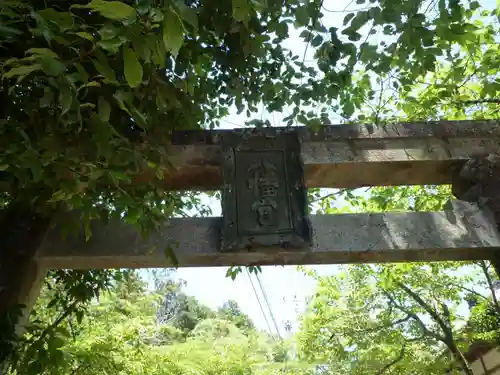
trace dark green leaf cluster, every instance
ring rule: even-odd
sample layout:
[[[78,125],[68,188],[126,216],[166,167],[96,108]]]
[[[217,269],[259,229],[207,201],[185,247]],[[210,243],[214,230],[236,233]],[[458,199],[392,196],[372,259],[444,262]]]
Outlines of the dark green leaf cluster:
[[[351,117],[374,93],[370,77],[365,74],[361,80],[352,81],[360,71],[370,71],[378,75],[397,73],[402,85],[408,85],[435,68],[437,55],[452,57],[453,47],[474,45],[477,26],[469,21],[478,9],[478,2],[438,1],[438,7],[432,8],[423,0],[368,2],[365,8],[347,14],[342,25],[330,25],[321,1],[275,0],[262,1],[170,0],[110,1],[10,0],[2,2],[0,17],[0,62],[2,73],[0,92],[0,145],[4,151],[0,156],[0,191],[11,199],[24,199],[39,208],[69,207],[82,209],[84,220],[125,213],[129,222],[148,226],[178,210],[183,204],[176,194],[164,192],[161,181],[169,166],[169,138],[173,130],[214,127],[233,107],[251,117],[261,106],[270,112],[292,111],[283,121],[290,125],[296,122],[314,127],[329,122],[329,112],[340,110],[345,117]],[[301,36],[315,52],[317,69],[281,46],[293,27],[302,29]],[[391,41],[374,42],[369,38],[376,33],[386,34]],[[269,122],[254,119],[251,125],[268,126]]]
[[[294,1],[284,5],[279,1],[260,2],[176,1],[171,0],[111,1],[100,0],[64,2],[59,0],[3,2],[0,16],[3,29],[0,34],[2,81],[0,89],[0,133],[2,152],[0,159],[0,189],[12,199],[28,200],[38,208],[68,207],[81,209],[85,214],[83,220],[126,212],[128,221],[150,224],[182,207],[182,201],[174,194],[164,192],[161,181],[169,166],[169,138],[173,130],[212,127],[234,106],[250,115],[262,102],[271,110],[279,111],[292,102],[298,105],[319,95],[310,93],[306,99],[297,96],[300,74],[291,53],[280,47],[295,14]]]

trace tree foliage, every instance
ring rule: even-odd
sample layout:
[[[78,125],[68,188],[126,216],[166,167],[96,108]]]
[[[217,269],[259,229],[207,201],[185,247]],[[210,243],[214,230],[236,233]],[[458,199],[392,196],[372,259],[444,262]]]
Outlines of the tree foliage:
[[[314,126],[322,123],[322,118],[339,109],[347,118],[377,96],[369,71],[383,78],[390,75],[406,101],[402,110],[409,110],[410,94],[417,79],[425,79],[427,73],[439,74],[440,57],[459,66],[451,86],[472,69],[471,60],[454,51],[458,48],[473,52],[475,57],[487,60],[489,67],[496,62],[494,50],[482,52],[476,46],[493,43],[496,28],[474,19],[482,10],[477,1],[370,1],[360,10],[346,14],[342,25],[329,25],[328,12],[319,0],[303,2],[297,0],[256,2],[237,0],[231,2],[154,0],[128,1],[38,1],[4,0],[1,5],[0,61],[2,74],[0,122],[4,153],[0,156],[2,194],[9,200],[26,200],[44,213],[56,208],[82,209],[84,219],[126,213],[126,220],[148,227],[183,206],[179,195],[164,191],[159,182],[169,167],[169,136],[173,130],[212,127],[234,106],[251,117],[261,104],[271,113],[291,109],[292,115],[285,120]],[[302,30],[301,37],[314,48],[317,67],[311,66],[281,45],[294,27]],[[495,97],[498,83],[493,79],[483,90],[488,98]],[[321,108],[321,113],[307,110],[314,107]],[[489,70],[477,72],[489,78]]]
[[[240,329],[244,331],[253,330],[254,326],[248,315],[243,312],[238,305],[236,301],[232,300],[228,300],[218,311],[218,315],[223,319],[231,321]]]
[[[305,359],[322,362],[326,373],[379,374],[441,374],[445,372],[473,374],[466,354],[471,346],[479,342],[495,347],[498,343],[500,310],[497,277],[488,261],[473,262],[409,263],[369,265],[360,264],[343,267],[332,276],[320,276],[312,271],[308,272],[318,283],[317,289],[308,306],[307,313],[302,317],[301,328],[298,334],[299,352]],[[405,186],[373,188],[362,192],[348,190],[322,195],[317,193],[317,212],[331,214],[348,212],[419,211],[432,211],[441,210],[446,202],[453,198],[449,186]],[[347,205],[340,208],[335,200],[341,195]]]
[[[323,363],[326,373],[379,374],[441,374],[448,370],[472,373],[466,354],[470,346],[478,342],[489,343],[493,347],[498,344],[500,308],[498,297],[497,277],[487,261],[474,263],[460,262],[383,264],[375,265],[354,265],[343,267],[331,276],[320,276],[311,270],[309,274],[317,280],[317,289],[308,306],[307,313],[303,316],[298,336],[299,352],[305,359]],[[412,211],[430,211],[442,209],[444,203],[452,197],[448,186],[423,186],[417,187],[392,187],[374,188],[367,192],[342,191],[351,212]],[[335,204],[336,194],[330,194],[319,200],[318,212],[333,214],[346,211]]]
[[[319,279],[319,289],[311,304],[312,313],[305,317],[301,343],[305,355],[313,357],[317,355],[330,358],[331,364],[339,363],[354,374],[370,374],[375,370],[398,374],[405,373],[440,374],[455,362],[458,368],[469,365],[462,356],[473,338],[463,334],[463,328],[467,321],[462,306],[466,291],[462,286],[471,285],[473,278],[457,265],[444,264],[415,264],[368,266],[363,265],[351,266],[338,275]],[[457,276],[451,273],[453,267],[457,268]]]
[[[188,297],[199,307],[210,312],[209,317],[201,317],[194,328],[187,334],[176,326],[177,322],[168,322],[157,319],[164,299],[163,290],[151,290],[138,274],[128,271],[120,280],[110,285],[107,292],[100,295],[98,300],[93,300],[80,322],[76,313],[67,315],[68,319],[61,319],[59,307],[50,303],[59,295],[51,278],[43,290],[36,307],[17,361],[11,368],[12,374],[64,374],[83,373],[100,375],[116,373],[127,374],[239,374],[260,374],[265,375],[278,374],[285,365],[274,360],[274,353],[280,344],[271,339],[270,335],[247,327],[241,329],[237,327],[239,320],[215,318],[215,313],[192,297]],[[183,309],[190,307],[181,303],[177,312],[183,316]],[[307,375],[309,370],[305,368],[296,374]],[[298,371],[291,362],[290,371]],[[171,278],[168,283],[176,283]]]

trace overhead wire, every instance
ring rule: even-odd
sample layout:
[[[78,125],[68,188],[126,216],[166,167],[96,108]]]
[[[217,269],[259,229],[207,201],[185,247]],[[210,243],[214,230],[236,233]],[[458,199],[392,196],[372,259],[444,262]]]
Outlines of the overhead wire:
[[[271,326],[267,318],[267,314],[266,314],[264,309],[262,305],[256,289],[253,282],[249,271],[246,268],[246,272],[250,282],[256,298],[260,308],[262,314],[266,323],[269,332],[272,332]]]
[[[281,341],[282,339],[276,320],[267,296],[267,294],[265,290],[261,280],[259,276],[259,274],[255,275],[261,291],[264,298],[265,303],[267,307],[275,329],[278,337]]]
[[[267,296],[267,294],[262,281],[258,273],[255,276],[258,282],[261,291],[264,298],[265,304],[266,304],[270,315],[277,333],[277,338],[279,339],[279,343],[283,346],[284,341],[280,333],[271,305]],[[286,374],[288,371],[288,350],[285,355],[284,366],[283,370]]]

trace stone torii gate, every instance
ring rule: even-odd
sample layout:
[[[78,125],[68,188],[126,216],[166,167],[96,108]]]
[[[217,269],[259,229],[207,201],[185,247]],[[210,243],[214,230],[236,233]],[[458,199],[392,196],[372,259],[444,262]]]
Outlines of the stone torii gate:
[[[179,267],[250,265],[326,264],[377,262],[467,260],[491,259],[497,265],[500,246],[498,184],[496,180],[499,175],[495,155],[500,153],[500,129],[495,121],[443,121],[379,126],[353,125],[326,126],[315,131],[304,128],[279,128],[178,132],[173,137],[172,160],[174,167],[164,180],[165,186],[171,190],[223,190],[223,218],[175,218],[168,221],[156,232],[144,238],[132,227],[120,221],[107,223],[93,222],[92,237],[86,242],[84,232],[62,239],[57,220],[67,220],[64,216],[58,218],[43,236],[36,253],[28,254],[21,250],[3,258],[0,268],[11,272],[0,272],[0,284],[3,288],[3,296],[0,306],[3,311],[15,302],[23,302],[29,306],[36,295],[45,270],[53,268],[78,269],[107,268],[169,267],[177,263]],[[370,186],[451,184],[458,200],[451,201],[443,212],[374,213],[307,216],[306,188],[352,188]]]

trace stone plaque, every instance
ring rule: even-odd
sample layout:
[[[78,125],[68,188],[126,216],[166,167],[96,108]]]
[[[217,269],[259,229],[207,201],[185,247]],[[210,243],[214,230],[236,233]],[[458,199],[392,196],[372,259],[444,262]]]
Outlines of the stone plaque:
[[[235,131],[222,137],[224,159],[222,171],[224,182],[222,193],[223,218],[221,251],[248,250],[257,247],[272,247],[301,248],[309,246],[311,241],[311,229],[307,215],[307,191],[304,185],[302,164],[300,156],[300,145],[296,133],[291,131],[276,135],[271,132],[275,129],[254,129],[256,130]]]

